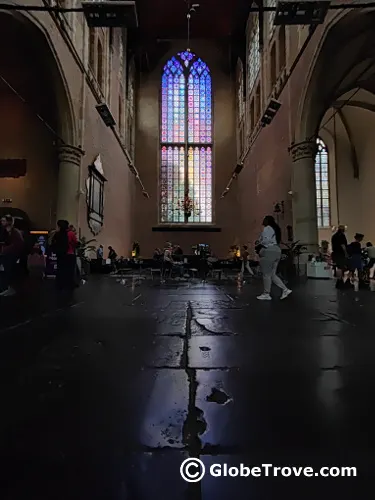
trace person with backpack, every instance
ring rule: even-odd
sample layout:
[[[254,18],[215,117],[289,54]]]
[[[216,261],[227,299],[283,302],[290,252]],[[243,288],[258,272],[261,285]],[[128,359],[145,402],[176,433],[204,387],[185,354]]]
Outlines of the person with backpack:
[[[59,290],[73,290],[76,285],[76,267],[77,265],[76,258],[77,238],[75,232],[70,229],[68,221],[64,220],[59,220],[57,223],[57,229],[52,240],[52,247],[57,259],[56,285]]]

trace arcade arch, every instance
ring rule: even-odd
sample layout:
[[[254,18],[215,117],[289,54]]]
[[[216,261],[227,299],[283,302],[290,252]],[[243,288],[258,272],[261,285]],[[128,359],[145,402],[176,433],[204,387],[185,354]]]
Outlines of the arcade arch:
[[[352,11],[342,16],[326,29],[313,62],[308,83],[301,101],[295,134],[295,142],[291,148],[293,163],[293,209],[295,237],[308,245],[309,250],[315,250],[320,240],[330,238],[332,234],[332,227],[343,224],[347,226],[349,239],[357,232],[364,232],[366,240],[375,240],[375,230],[372,226],[371,217],[375,204],[371,189],[375,179],[375,171],[372,167],[372,160],[375,154],[375,144],[372,137],[372,131],[375,125],[375,47],[372,42],[375,12],[368,9],[361,11]],[[330,213],[331,227],[318,228],[315,168],[316,143],[317,137],[321,137],[327,146],[329,162]]]
[[[64,207],[71,202],[63,185],[68,177],[74,184],[74,194],[78,193],[79,169],[81,155],[80,150],[74,147],[77,143],[77,133],[72,105],[62,71],[47,34],[28,15],[0,12],[0,44],[7,49],[0,52],[0,106],[1,110],[0,135],[0,159],[4,167],[0,172],[0,207],[4,210],[6,206],[26,212],[33,228],[46,229],[54,225],[56,214],[67,215]],[[69,161],[74,164],[74,168],[70,168],[68,174],[66,169],[67,152],[72,155]],[[23,168],[19,170],[17,160],[23,160]]]

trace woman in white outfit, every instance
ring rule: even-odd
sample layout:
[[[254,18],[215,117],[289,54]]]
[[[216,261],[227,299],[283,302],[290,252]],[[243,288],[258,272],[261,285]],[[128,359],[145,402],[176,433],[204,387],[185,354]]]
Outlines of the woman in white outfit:
[[[259,242],[259,248],[260,266],[263,276],[263,280],[264,292],[256,299],[263,300],[273,300],[270,294],[271,290],[272,282],[282,290],[281,300],[283,300],[293,292],[287,288],[280,278],[276,274],[278,265],[281,258],[281,250],[280,246],[281,238],[281,231],[273,216],[265,216],[263,223],[264,228],[261,234]]]

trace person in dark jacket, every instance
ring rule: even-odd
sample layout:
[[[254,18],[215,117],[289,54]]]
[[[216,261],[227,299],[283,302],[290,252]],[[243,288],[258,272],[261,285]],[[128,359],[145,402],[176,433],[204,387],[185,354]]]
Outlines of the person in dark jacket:
[[[360,279],[362,278],[363,265],[362,254],[362,248],[361,244],[364,238],[364,234],[356,233],[354,239],[354,241],[349,244],[347,248],[348,253],[349,257],[349,267],[352,277],[356,276],[355,275],[356,270]]]
[[[6,218],[4,217],[1,218],[0,229],[0,255],[1,253],[3,248],[9,240],[9,234],[6,230],[5,225],[6,227]]]
[[[117,254],[115,250],[114,250],[112,246],[108,246],[109,253],[108,254],[108,259],[109,259],[114,263],[117,258]]]
[[[24,247],[24,242],[22,234],[18,229],[14,227],[14,220],[11,215],[7,215],[1,219],[1,224],[3,233],[3,237],[5,240],[1,248],[0,260],[3,270],[1,274],[1,286],[2,290],[0,294],[2,296],[10,296],[16,293],[13,287],[11,286],[15,276],[16,266],[17,262],[21,255]]]
[[[331,239],[332,253],[332,261],[335,269],[336,283],[336,288],[341,288],[345,283],[348,266],[348,252],[347,248],[348,246],[347,239],[345,235],[346,228],[342,225],[340,225],[337,230],[337,232],[333,235]]]

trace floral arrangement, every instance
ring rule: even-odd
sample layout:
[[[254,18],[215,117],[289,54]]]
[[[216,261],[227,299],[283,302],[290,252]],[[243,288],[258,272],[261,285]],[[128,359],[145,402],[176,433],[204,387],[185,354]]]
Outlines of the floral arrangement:
[[[199,214],[199,210],[196,203],[195,204],[194,200],[189,197],[189,195],[185,195],[185,197],[177,202],[177,207],[176,209],[182,212],[189,218],[192,214],[197,215]]]

